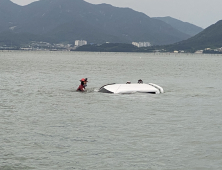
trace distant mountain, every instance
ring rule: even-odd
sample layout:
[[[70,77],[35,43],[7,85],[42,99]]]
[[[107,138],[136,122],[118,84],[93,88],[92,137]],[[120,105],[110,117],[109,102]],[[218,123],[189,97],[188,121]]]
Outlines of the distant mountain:
[[[222,20],[221,20],[207,28],[203,31],[195,36],[187,40],[177,43],[174,44],[167,47],[170,50],[182,50],[189,51],[193,52],[197,50],[202,50],[206,48],[218,48],[222,47]]]
[[[169,17],[154,17],[154,18],[162,21],[170,25],[174,28],[178,30],[179,30],[179,31],[191,36],[194,36],[204,30],[203,29],[203,28],[197,26],[187,22],[184,22],[174,18],[167,16]]]
[[[73,43],[77,39],[84,39],[91,43],[102,43],[106,42],[121,43],[130,43],[133,41],[148,41],[155,45],[171,44],[192,37],[179,31],[168,24],[160,20],[151,18],[144,14],[128,8],[120,8],[105,4],[96,5],[80,0],[42,0],[34,2],[26,6],[20,6],[13,3],[9,0],[0,0],[0,33],[11,31],[11,35],[23,33],[23,36],[28,35],[28,37],[37,37],[33,35],[42,35],[39,37],[44,37],[44,40],[59,42],[66,42]],[[15,36],[14,38],[19,37],[22,41],[21,36]],[[11,37],[11,42],[14,41],[12,35]]]
[[[12,27],[13,27],[14,24],[13,23],[16,19],[17,15],[19,12],[20,6],[17,5],[8,0],[0,0],[0,32],[8,30]]]
[[[75,51],[83,51],[100,52],[138,52],[139,50],[139,48],[131,44],[117,43],[104,43],[104,44],[97,46],[99,45],[89,45],[91,44],[83,46],[77,48]]]
[[[0,33],[0,46],[6,46],[19,47],[27,44],[31,42],[32,41],[38,41],[38,42],[42,41],[51,43],[55,42],[55,40],[51,38],[43,36],[44,35],[38,35],[27,33],[14,33],[10,31],[6,32],[4,32]]]

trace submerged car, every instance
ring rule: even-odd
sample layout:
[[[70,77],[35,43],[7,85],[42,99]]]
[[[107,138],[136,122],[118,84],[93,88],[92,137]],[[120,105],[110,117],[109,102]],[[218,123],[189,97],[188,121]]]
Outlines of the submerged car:
[[[157,94],[164,93],[164,92],[163,88],[157,85],[152,83],[146,84],[133,84],[129,83],[125,84],[118,84],[112,83],[114,84],[109,84],[102,86],[99,90],[99,92],[105,93],[122,94],[140,93],[144,93]]]

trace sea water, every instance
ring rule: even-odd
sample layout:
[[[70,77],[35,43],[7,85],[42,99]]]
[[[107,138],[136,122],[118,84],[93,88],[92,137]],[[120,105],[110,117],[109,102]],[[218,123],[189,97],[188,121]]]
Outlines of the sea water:
[[[222,164],[222,55],[172,54],[126,53],[101,53],[79,52],[36,52],[9,51],[0,53],[0,170],[27,170],[31,169],[44,170],[70,170],[74,169],[83,170],[222,170]],[[164,88],[165,93],[160,95],[144,94],[121,95],[107,94],[97,92],[100,86],[110,83],[125,83],[129,81],[136,83],[140,78],[146,83],[154,83]],[[89,78],[87,93],[76,92],[80,78]]]

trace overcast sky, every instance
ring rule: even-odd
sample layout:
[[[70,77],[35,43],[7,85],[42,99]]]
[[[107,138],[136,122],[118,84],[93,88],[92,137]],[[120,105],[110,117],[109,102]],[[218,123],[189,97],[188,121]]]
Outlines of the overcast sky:
[[[153,17],[157,17],[170,16],[186,22],[189,22],[199,26],[205,28],[215,23],[220,20],[222,20],[222,0],[85,0],[85,1],[96,4],[105,3],[120,7],[128,7],[133,9],[147,14],[148,16]],[[20,5],[26,5],[37,0],[10,0]]]

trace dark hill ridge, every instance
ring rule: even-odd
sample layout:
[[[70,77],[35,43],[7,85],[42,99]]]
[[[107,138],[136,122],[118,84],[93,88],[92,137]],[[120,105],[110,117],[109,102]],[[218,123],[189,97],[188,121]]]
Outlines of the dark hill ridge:
[[[197,26],[187,22],[184,22],[174,18],[167,16],[169,17],[153,17],[156,19],[163,21],[168,24],[172,26],[174,28],[178,30],[179,30],[179,31],[191,36],[194,36],[204,30],[203,29],[203,28]]]
[[[19,12],[20,6],[15,4],[8,0],[0,0],[0,32],[3,31],[7,30],[13,26],[13,22],[15,22],[17,16],[16,16]]]
[[[189,51],[193,52],[197,50],[203,50],[206,48],[218,48],[222,47],[222,20],[221,20],[207,28],[203,31],[195,36],[189,39],[175,44],[168,47],[167,48],[171,50],[182,50]]]
[[[96,5],[80,0],[42,0],[34,2],[26,6],[20,6],[13,3],[8,0],[1,0],[0,3],[0,33],[6,31],[10,30],[14,33],[20,34],[21,33],[26,33],[38,35],[43,35],[51,40],[53,39],[57,42],[64,42],[64,41],[72,43],[77,39],[84,39],[92,43],[103,43],[108,41],[118,43],[130,43],[133,41],[147,41],[158,45],[169,44],[181,41],[189,38],[190,36],[179,31],[163,21],[151,18],[144,14],[128,8],[120,8],[105,4]]]

